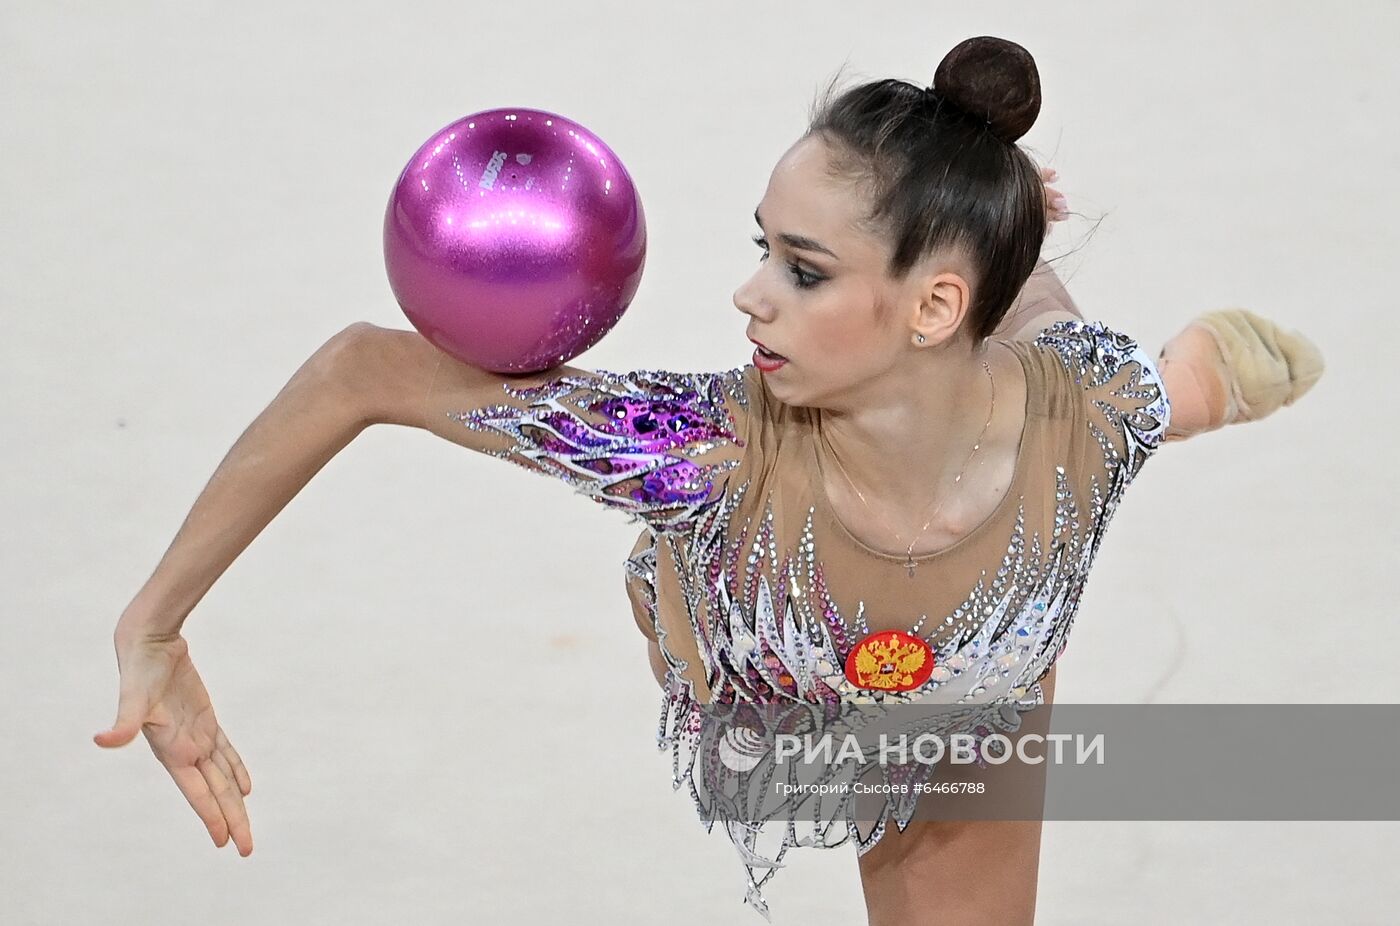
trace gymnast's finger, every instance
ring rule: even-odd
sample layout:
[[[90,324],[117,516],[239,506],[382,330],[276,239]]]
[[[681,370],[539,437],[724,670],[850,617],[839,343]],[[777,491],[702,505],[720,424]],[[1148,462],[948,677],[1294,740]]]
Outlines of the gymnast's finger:
[[[217,804],[231,836],[241,856],[246,857],[251,854],[253,847],[249,821],[240,791],[234,782],[223,774],[217,762],[210,758],[201,758],[196,764]]]
[[[223,756],[231,768],[230,777],[236,780],[240,790],[245,797],[251,793],[251,777],[239,754],[221,729],[216,730],[215,745],[215,751]]]

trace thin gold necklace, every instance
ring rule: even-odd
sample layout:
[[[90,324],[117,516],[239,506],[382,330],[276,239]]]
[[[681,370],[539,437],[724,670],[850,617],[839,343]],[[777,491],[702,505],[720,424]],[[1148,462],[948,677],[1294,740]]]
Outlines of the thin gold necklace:
[[[992,398],[988,418],[962,467],[953,482],[956,487],[966,470],[968,464],[976,453],[993,417],[995,406],[995,383],[989,366],[984,358],[981,362],[991,384]],[[932,522],[953,490],[951,488],[948,495],[944,495],[924,526],[908,546],[905,565],[909,577],[913,578],[915,569],[918,564],[912,557],[913,548]],[[865,497],[855,485],[838,458],[832,453],[833,459],[847,482],[856,493],[873,517],[875,513],[870,507]],[[817,462],[820,468],[820,455]],[[903,540],[896,534],[896,539]]]

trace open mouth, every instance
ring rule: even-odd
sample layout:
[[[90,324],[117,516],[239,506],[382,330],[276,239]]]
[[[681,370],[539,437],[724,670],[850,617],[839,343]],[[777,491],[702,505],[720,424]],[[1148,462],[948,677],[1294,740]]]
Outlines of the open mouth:
[[[775,361],[786,360],[784,356],[768,350],[759,345],[755,345],[759,354],[767,359]]]

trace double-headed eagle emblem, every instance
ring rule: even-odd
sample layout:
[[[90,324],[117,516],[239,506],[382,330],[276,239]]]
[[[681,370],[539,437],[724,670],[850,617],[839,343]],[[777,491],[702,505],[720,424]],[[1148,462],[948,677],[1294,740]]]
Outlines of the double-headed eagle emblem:
[[[857,687],[885,691],[906,691],[920,686],[928,679],[933,668],[933,654],[927,642],[900,631],[885,631],[869,635],[858,643],[847,658],[846,677]]]

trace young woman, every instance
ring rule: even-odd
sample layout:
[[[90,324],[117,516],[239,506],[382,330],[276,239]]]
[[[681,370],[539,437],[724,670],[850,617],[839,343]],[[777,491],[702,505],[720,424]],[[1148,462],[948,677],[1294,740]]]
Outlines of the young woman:
[[[1038,253],[1060,201],[1046,201],[1048,179],[1014,142],[1032,126],[1041,102],[1034,60],[1017,44],[984,36],[961,43],[941,62],[931,89],[886,79],[825,96],[805,135],[778,161],[757,211],[761,265],[734,295],[756,349],[752,364],[716,373],[591,371],[565,366],[527,377],[500,377],[447,358],[415,333],[355,323],[318,350],[234,445],[114,632],[121,684],[116,723],[95,742],[119,747],[141,731],[220,847],[232,838],[243,856],[253,851],[244,800],[252,788],[246,768],[220,727],[180,631],[187,615],[240,552],[323,465],[371,423],[412,426],[560,480],[645,525],[626,563],[627,590],[664,696],[660,735],[708,824],[717,817],[704,796],[714,784],[700,733],[713,706],[806,703],[842,710],[851,703],[1013,703],[1019,711],[1052,701],[1056,667],[1103,533],[1126,488],[1160,443],[1263,417],[1300,397],[1323,371],[1310,342],[1242,309],[1198,315],[1153,358],[1126,335],[1084,319]],[[746,900],[767,916],[761,888],[790,846],[855,841],[871,924],[1032,922],[1041,827],[1038,821],[911,821],[913,806],[892,796],[870,818],[845,820],[804,842],[790,828],[724,820],[747,870]],[[848,657],[887,629],[917,638],[934,665],[925,682],[903,691],[843,671]],[[758,854],[762,830],[779,837],[776,857]]]

